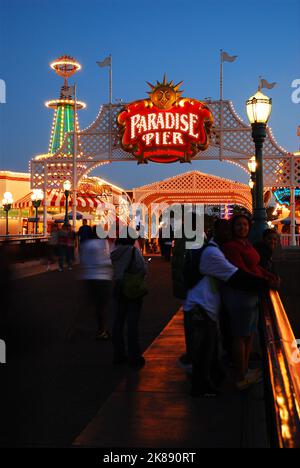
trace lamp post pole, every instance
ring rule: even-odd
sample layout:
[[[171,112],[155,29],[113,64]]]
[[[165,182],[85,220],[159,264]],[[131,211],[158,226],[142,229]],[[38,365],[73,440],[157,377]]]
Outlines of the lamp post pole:
[[[255,176],[255,192],[254,221],[250,235],[252,242],[256,242],[261,240],[264,232],[268,227],[267,220],[267,214],[264,204],[263,160],[263,146],[266,136],[266,125],[271,113],[272,105],[272,100],[263,94],[259,88],[257,93],[249,99],[246,103],[247,114],[252,128],[252,136],[255,146],[255,161],[256,165]]]
[[[10,235],[9,234],[9,212],[11,208],[11,205],[10,204],[6,204],[5,206],[4,204],[4,210],[6,214],[6,236]]]
[[[69,224],[68,211],[68,206],[69,194],[71,193],[67,190],[65,190],[66,203],[65,208],[65,216],[64,225],[68,225]]]
[[[264,187],[263,178],[263,144],[266,137],[266,123],[252,123],[252,137],[254,141],[255,145],[255,152],[256,162],[257,166],[255,174],[255,186],[254,197],[255,201],[254,210],[254,223],[252,228],[251,237],[253,241],[257,241],[262,239],[263,232],[268,228],[267,219],[267,215],[266,210],[264,204],[263,192]]]
[[[44,194],[42,190],[38,189],[34,189],[31,198],[33,206],[35,209],[35,233],[37,236],[38,232],[38,220],[39,222],[38,214],[38,210],[44,198]]]
[[[41,200],[34,200],[33,203],[33,205],[35,209],[35,233],[37,236],[38,232],[38,210],[41,204]]]
[[[2,201],[2,205],[6,215],[6,236],[9,236],[9,211],[11,210],[13,202],[12,194],[10,192],[6,192]]]
[[[65,215],[64,226],[67,226],[69,223],[68,211],[69,207],[69,199],[71,187],[71,183],[69,181],[65,181],[63,185],[64,187],[64,192],[66,200],[65,211]]]

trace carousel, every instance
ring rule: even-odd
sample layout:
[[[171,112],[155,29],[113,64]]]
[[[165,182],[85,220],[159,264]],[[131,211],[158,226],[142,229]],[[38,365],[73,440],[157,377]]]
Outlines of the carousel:
[[[287,188],[280,188],[272,191],[277,202],[273,215],[278,219],[272,221],[272,224],[275,225],[279,232],[283,234],[291,234],[291,225],[294,224],[295,226],[295,233],[300,235],[300,188],[294,189],[295,207],[295,211],[294,221],[292,218],[291,199],[292,201],[291,193],[291,189]]]

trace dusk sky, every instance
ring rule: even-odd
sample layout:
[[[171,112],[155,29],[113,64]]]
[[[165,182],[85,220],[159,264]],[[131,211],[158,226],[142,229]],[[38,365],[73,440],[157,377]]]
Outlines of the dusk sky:
[[[224,98],[231,99],[239,115],[246,121],[245,100],[257,90],[259,74],[269,81],[279,83],[273,90],[262,90],[273,99],[273,112],[269,123],[279,144],[291,152],[299,149],[299,139],[295,132],[300,123],[299,114],[300,105],[291,101],[291,82],[300,77],[299,61],[300,55],[300,0],[226,1],[175,0],[169,1],[121,0],[0,0],[1,11],[0,24],[0,78],[5,80],[7,89],[7,104],[0,104],[0,170],[27,171],[29,160],[36,154],[47,152],[52,121],[53,111],[44,107],[45,100],[58,97],[62,79],[49,69],[49,62],[63,54],[73,55],[82,65],[82,69],[76,76],[78,98],[87,103],[87,108],[79,113],[80,128],[84,128],[93,121],[101,104],[107,102],[108,90],[108,68],[100,69],[95,63],[111,53],[113,58],[113,97],[128,101],[145,98],[147,89],[146,81],[154,82],[161,79],[164,73],[176,82],[183,80],[184,95],[201,99],[210,96],[217,99],[219,95],[219,52],[221,48],[233,55],[239,55],[235,63],[224,63]],[[134,163],[113,164],[94,172],[124,187],[129,188],[193,169],[247,182],[247,175],[229,164],[216,162],[195,162],[191,165],[157,165],[153,163],[140,168]]]

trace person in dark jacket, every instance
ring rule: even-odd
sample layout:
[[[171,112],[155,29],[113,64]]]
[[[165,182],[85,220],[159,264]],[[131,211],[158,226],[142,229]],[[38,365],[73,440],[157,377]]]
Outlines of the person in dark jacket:
[[[113,334],[114,364],[120,364],[128,361],[129,365],[133,367],[140,368],[145,365],[145,360],[142,355],[139,342],[139,324],[143,303],[143,297],[139,297],[135,299],[130,299],[124,295],[123,289],[125,273],[140,274],[146,276],[147,271],[145,262],[140,249],[135,246],[135,235],[130,228],[126,228],[126,237],[122,234],[116,241],[115,248],[111,253],[111,258],[114,270],[114,315]],[[124,329],[127,321],[127,353],[124,338]]]
[[[183,222],[180,235],[178,235],[176,231],[174,234],[175,239],[171,266],[172,270],[172,274],[173,296],[177,299],[181,300],[183,303],[187,295],[186,282],[184,276],[184,268],[187,249],[187,243],[194,243],[193,248],[200,248],[201,244],[196,244],[196,236],[191,239],[187,238],[185,234],[185,226]],[[184,312],[184,325],[186,352],[179,357],[178,364],[187,371],[191,371],[192,357],[192,329],[191,314]],[[198,215],[194,212],[192,212],[192,229],[195,233],[199,220]]]
[[[275,273],[273,262],[273,255],[278,245],[279,241],[279,236],[276,230],[272,229],[266,229],[263,234],[263,240],[260,242],[254,245],[255,249],[256,249],[260,256],[260,266],[273,273]]]

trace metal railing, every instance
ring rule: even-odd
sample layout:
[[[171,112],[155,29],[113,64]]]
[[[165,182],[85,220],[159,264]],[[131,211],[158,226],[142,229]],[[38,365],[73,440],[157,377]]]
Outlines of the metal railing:
[[[7,242],[12,243],[21,242],[34,242],[37,240],[43,241],[47,241],[48,240],[48,236],[46,236],[38,234],[34,234],[32,235],[7,235],[9,236],[4,235],[0,235],[0,242]]]
[[[297,347],[297,343],[279,294],[276,292],[272,291],[269,297],[263,299],[262,304],[263,311],[262,318],[262,342],[264,349],[265,372],[268,377],[266,380],[266,407],[268,415],[270,438],[271,446],[282,448],[300,448],[300,354]]]
[[[34,260],[44,258],[47,254],[48,242],[49,238],[44,236],[36,235],[30,236],[0,236],[0,255],[2,250],[2,249],[9,248],[11,256],[14,262],[25,262],[30,260]]]
[[[281,244],[283,248],[290,247],[291,245],[292,235],[290,234],[280,234]],[[300,235],[298,234],[294,237],[296,237],[296,243],[297,247],[300,247]]]

